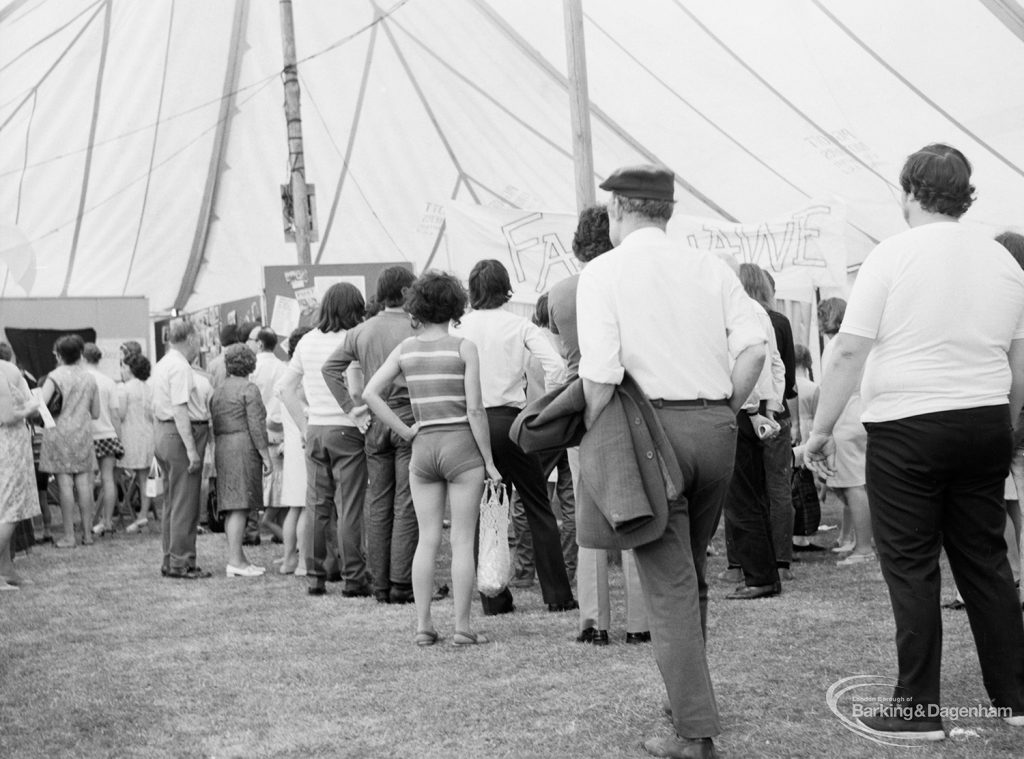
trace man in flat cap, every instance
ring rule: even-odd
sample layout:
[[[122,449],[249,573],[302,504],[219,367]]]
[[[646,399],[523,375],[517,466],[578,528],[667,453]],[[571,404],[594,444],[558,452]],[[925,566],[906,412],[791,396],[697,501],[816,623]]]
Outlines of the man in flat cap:
[[[665,229],[673,211],[674,174],[661,166],[638,166],[619,169],[600,186],[612,193],[608,206],[611,240],[617,247],[589,263],[580,276],[577,299],[580,364],[587,404],[586,419],[589,428],[605,407],[627,370],[650,400],[674,450],[683,475],[683,493],[669,503],[668,523],[662,536],[634,550],[649,610],[655,654],[667,691],[676,734],[645,740],[646,751],[661,757],[714,757],[713,737],[721,730],[705,652],[707,587],[705,577],[706,550],[729,487],[736,441],[736,414],[751,391],[765,359],[765,337],[751,302],[734,273],[717,257],[668,239]]]

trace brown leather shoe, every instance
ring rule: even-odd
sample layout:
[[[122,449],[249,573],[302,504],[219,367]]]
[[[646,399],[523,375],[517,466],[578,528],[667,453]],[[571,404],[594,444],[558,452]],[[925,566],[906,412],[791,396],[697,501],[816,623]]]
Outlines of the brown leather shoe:
[[[717,753],[711,738],[684,738],[677,735],[651,738],[644,741],[643,745],[646,751],[655,757],[668,757],[672,759],[716,759]]]

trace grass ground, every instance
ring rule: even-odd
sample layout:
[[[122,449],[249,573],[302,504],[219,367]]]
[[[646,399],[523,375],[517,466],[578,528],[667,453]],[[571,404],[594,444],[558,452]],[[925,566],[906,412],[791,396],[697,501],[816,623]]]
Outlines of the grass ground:
[[[475,649],[451,648],[451,600],[437,602],[435,619],[446,641],[430,649],[415,648],[413,607],[381,606],[368,599],[344,599],[333,584],[324,598],[307,597],[302,580],[271,574],[257,580],[225,579],[223,535],[203,535],[198,545],[201,565],[220,572],[211,581],[185,582],[160,579],[158,534],[114,535],[89,548],[61,551],[42,545],[16,564],[31,583],[20,592],[0,594],[0,757],[246,757],[643,757],[642,737],[671,730],[660,709],[663,690],[649,645],[625,646],[620,572],[613,572],[613,644],[605,649],[575,644],[576,614],[548,614],[536,587],[516,591],[517,613],[503,617],[474,619],[496,642]],[[846,730],[824,702],[827,688],[839,678],[860,674],[891,676],[894,672],[893,628],[886,590],[876,566],[838,569],[830,558],[796,564],[797,577],[776,600],[726,602],[727,584],[712,582],[709,658],[725,729],[717,744],[728,759],[763,757],[945,757],[951,759],[1024,756],[1024,733],[991,719],[946,720],[963,737],[925,748],[886,748]],[[944,612],[946,631],[943,671],[944,700],[949,706],[987,704],[965,614]],[[266,545],[252,550],[251,558],[269,566],[278,548]],[[710,559],[710,577],[724,568],[723,558]]]

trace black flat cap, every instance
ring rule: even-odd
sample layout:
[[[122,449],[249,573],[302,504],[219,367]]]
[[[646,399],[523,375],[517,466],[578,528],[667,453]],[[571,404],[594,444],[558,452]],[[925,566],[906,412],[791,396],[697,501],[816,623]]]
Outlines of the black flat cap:
[[[674,173],[663,167],[652,165],[638,165],[619,168],[614,172],[600,185],[601,189],[612,192],[625,197],[670,201],[674,201]]]

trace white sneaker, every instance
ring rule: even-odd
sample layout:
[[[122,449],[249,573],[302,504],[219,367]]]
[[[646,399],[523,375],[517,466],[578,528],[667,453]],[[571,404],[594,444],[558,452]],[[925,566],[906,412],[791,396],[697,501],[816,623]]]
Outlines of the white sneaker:
[[[255,577],[263,575],[266,571],[264,567],[251,564],[244,567],[237,567],[230,565],[226,565],[226,576],[230,577],[234,576],[239,577]]]
[[[1013,727],[1024,727],[1024,715],[1015,715],[1013,716],[1005,717],[1003,718],[1006,723]]]

